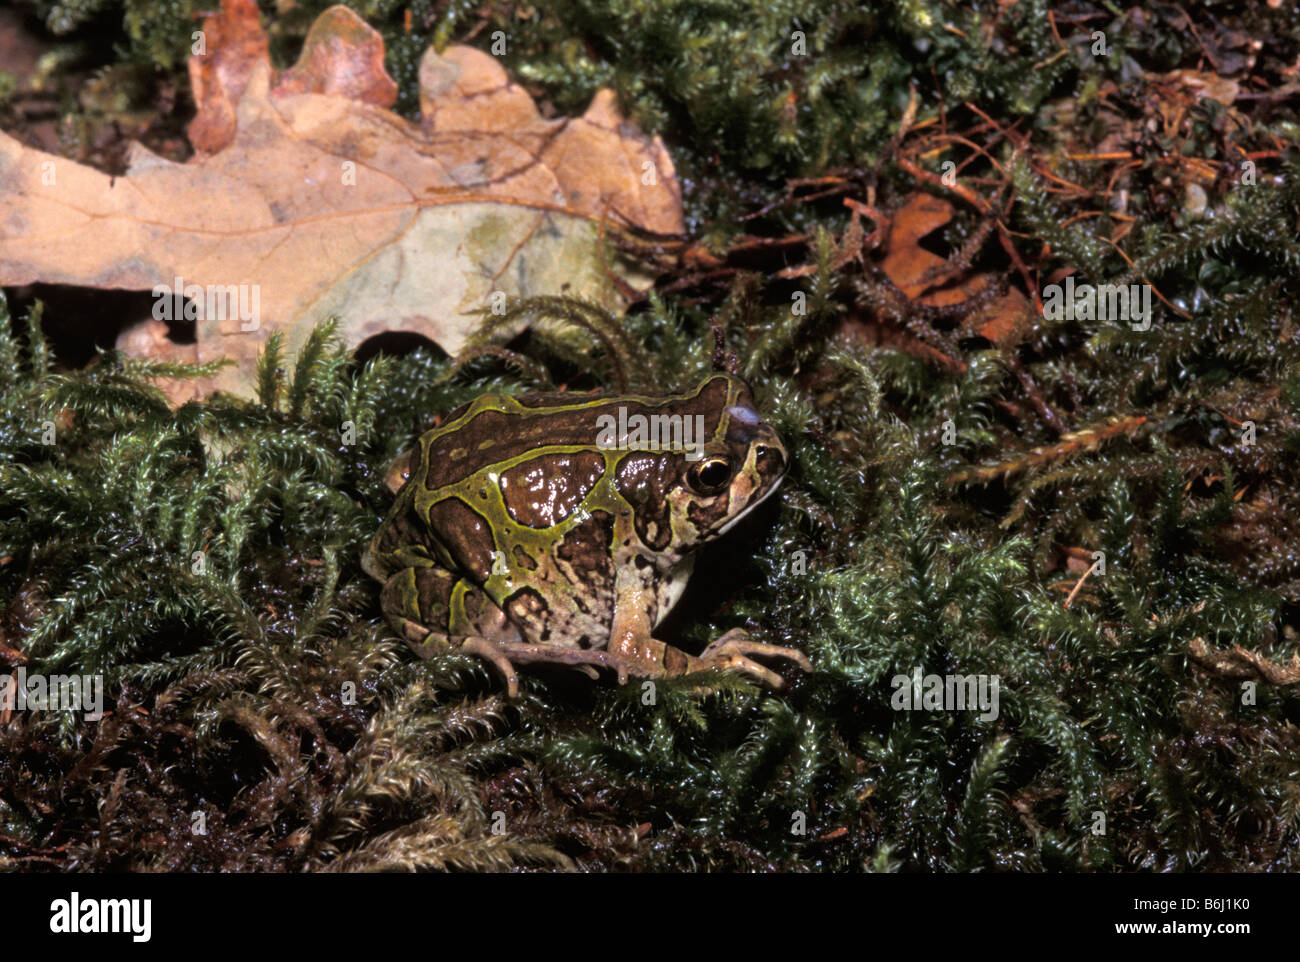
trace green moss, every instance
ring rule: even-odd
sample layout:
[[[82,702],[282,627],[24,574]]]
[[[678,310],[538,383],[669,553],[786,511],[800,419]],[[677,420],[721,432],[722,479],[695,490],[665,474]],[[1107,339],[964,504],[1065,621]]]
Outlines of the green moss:
[[[0,655],[31,670],[104,672],[114,714],[98,725],[69,714],[23,713],[0,730],[0,860],[57,849],[52,868],[587,868],[825,870],[1297,870],[1297,688],[1213,667],[1193,652],[1242,647],[1282,666],[1296,653],[1300,611],[1300,374],[1295,113],[1263,98],[1239,101],[1234,119],[1202,98],[1172,132],[1148,126],[1154,71],[1193,67],[1201,50],[1176,13],[1093,8],[1083,29],[1026,2],[1009,18],[997,6],[690,4],[413,5],[409,36],[398,5],[358,6],[384,30],[406,110],[414,106],[414,64],[426,45],[508,33],[507,66],[562,113],[581,109],[598,86],[613,85],[638,121],[663,133],[685,178],[692,241],[720,249],[741,230],[778,242],[714,280],[677,272],[623,320],[563,298],[536,298],[489,319],[457,362],[420,353],[358,366],[323,327],[290,369],[274,341],[260,368],[258,402],[213,398],[171,411],[149,379],[185,372],[107,354],[81,372],[61,369],[41,333],[38,309],[1,341],[0,474]],[[808,651],[818,670],[773,694],[736,679],[659,683],[653,690],[529,673],[520,702],[506,706],[484,666],[454,654],[419,662],[386,629],[358,556],[386,510],[385,463],[439,415],[485,390],[685,387],[728,358],[750,380],[793,455],[780,500],[712,548],[668,633],[691,648],[735,625]],[[1160,292],[1148,330],[1118,321],[1024,318],[1020,335],[994,345],[970,328],[978,301],[939,309],[906,300],[880,272],[878,249],[846,250],[844,194],[894,210],[917,188],[893,136],[915,84],[919,121],[961,132],[993,137],[964,99],[1025,140],[999,139],[961,175],[1006,203],[997,225],[963,206],[936,236],[962,271],[1041,286],[1071,270],[1087,283],[1150,284]],[[999,713],[894,709],[895,681],[922,672],[998,677]],[[1300,29],[1259,3],[1232,17],[1234,29],[1273,32],[1257,69],[1278,78],[1300,50]],[[1199,211],[1187,205],[1178,155],[1227,165]],[[1077,158],[1045,172],[1045,155],[1090,153],[1118,129],[1135,163],[1113,182],[1114,166]],[[788,179],[813,176],[848,186],[818,202],[787,200]],[[281,51],[323,3],[270,24]],[[853,336],[868,320],[912,340],[873,348]],[[1065,558],[1105,556],[1085,581]],[[1257,158],[1257,183],[1239,182],[1242,155]],[[1091,54],[1092,27],[1107,31],[1110,55]],[[807,32],[807,57],[789,52],[793,29]],[[193,845],[196,811],[212,830]],[[74,19],[94,9],[49,6]]]

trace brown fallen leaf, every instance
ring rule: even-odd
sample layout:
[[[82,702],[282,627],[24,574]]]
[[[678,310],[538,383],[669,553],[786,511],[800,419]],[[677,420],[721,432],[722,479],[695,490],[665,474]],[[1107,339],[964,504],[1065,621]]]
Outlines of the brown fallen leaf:
[[[1270,661],[1258,652],[1248,650],[1236,644],[1231,650],[1212,650],[1203,639],[1198,637],[1188,643],[1188,654],[1194,661],[1222,677],[1261,680],[1273,685],[1288,685],[1300,682],[1300,656],[1293,655],[1289,663],[1278,663]]]
[[[986,289],[991,282],[983,275],[954,275],[951,271],[945,272],[946,260],[921,246],[921,242],[926,236],[949,222],[955,212],[947,201],[923,192],[917,192],[910,196],[894,215],[883,247],[885,255],[880,268],[908,298],[929,306],[940,307],[955,305],[971,299]],[[1015,288],[1009,288],[1005,293],[965,320],[964,327],[997,345],[1002,345],[1016,337],[1031,306],[1023,294]]]
[[[199,112],[191,131],[198,153],[188,164],[174,164],[133,144],[125,176],[116,177],[28,147],[0,133],[0,284],[51,283],[155,292],[155,319],[119,338],[123,350],[201,363],[229,356],[238,362],[204,384],[166,385],[175,401],[215,388],[248,394],[254,361],[271,332],[283,328],[288,349],[298,348],[316,323],[334,314],[349,345],[393,329],[422,334],[454,354],[483,310],[517,297],[561,293],[586,298],[616,313],[626,306],[618,282],[642,288],[654,279],[641,267],[601,258],[600,233],[628,226],[666,235],[683,231],[680,189],[663,143],[634,130],[619,114],[612,91],[601,90],[582,118],[547,120],[491,56],[466,46],[426,52],[419,70],[421,124],[391,113],[392,82],[382,70],[382,40],[343,6],[326,10],[313,26],[299,63],[275,80],[251,0],[223,0],[221,11],[204,23],[205,52],[191,61]],[[181,307],[181,292],[197,325],[197,343],[182,347],[165,338],[166,311]]]
[[[921,246],[922,239],[951,220],[955,211],[949,202],[924,192],[915,192],[890,217],[871,210],[880,223],[881,270],[907,299],[932,307],[947,307],[964,303],[987,290],[992,281],[987,276],[970,273]],[[1027,327],[1024,320],[1033,309],[1027,298],[1014,287],[962,318],[963,329],[983,337],[1001,348],[1016,344]],[[844,327],[848,335],[870,344],[892,346],[932,364],[958,374],[965,370],[965,362],[926,343],[898,324],[871,317],[849,318]]]
[[[1159,79],[1171,84],[1183,87],[1196,98],[1206,98],[1214,100],[1231,109],[1241,90],[1237,81],[1212,73],[1186,69],[1170,71]]]

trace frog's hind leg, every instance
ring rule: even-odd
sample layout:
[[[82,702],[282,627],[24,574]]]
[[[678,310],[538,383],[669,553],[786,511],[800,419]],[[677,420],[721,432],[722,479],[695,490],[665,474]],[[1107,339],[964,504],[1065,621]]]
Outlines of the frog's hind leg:
[[[625,669],[621,669],[617,658],[602,650],[573,649],[486,637],[479,635],[453,635],[434,631],[403,618],[402,629],[410,647],[421,657],[426,658],[437,652],[456,648],[482,657],[496,668],[506,683],[508,698],[518,697],[518,677],[514,664],[552,664],[567,665],[583,672],[594,679],[599,677],[593,666],[598,665],[619,671],[622,679],[626,678]]]
[[[495,667],[504,679],[511,699],[518,695],[518,677],[514,666],[528,664],[566,665],[594,677],[597,667],[612,670],[624,684],[629,675],[662,674],[662,670],[646,670],[646,665],[623,652],[601,648],[586,649],[526,642],[498,605],[481,588],[430,560],[425,564],[418,564],[398,571],[385,582],[380,600],[391,624],[416,654],[425,659],[438,652],[458,649],[481,657]]]
[[[391,575],[382,589],[381,603],[394,630],[400,634],[416,654],[425,659],[441,651],[459,650],[482,657],[501,674],[511,698],[518,696],[516,664],[547,663],[568,665],[594,677],[595,666],[616,667],[606,651],[575,649],[527,643],[506,616],[482,589],[432,562],[410,567]]]
[[[499,652],[518,664],[552,664],[569,666],[581,671],[594,679],[600,677],[595,671],[595,666],[607,668],[618,672],[621,683],[626,681],[629,664],[618,655],[602,649],[567,648],[553,645],[503,641],[494,643]]]
[[[516,629],[480,589],[431,562],[401,570],[387,580],[381,592],[381,605],[388,614],[390,623],[420,658],[428,658],[439,652],[459,649],[486,659],[503,676],[510,698],[518,693],[518,678],[513,665],[500,647],[503,643],[522,642]]]

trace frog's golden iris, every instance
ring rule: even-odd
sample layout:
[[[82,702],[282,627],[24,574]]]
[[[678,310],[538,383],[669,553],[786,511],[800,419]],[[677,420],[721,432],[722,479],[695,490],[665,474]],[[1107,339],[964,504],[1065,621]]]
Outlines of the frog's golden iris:
[[[751,641],[742,631],[728,632],[695,657],[653,638],[652,632],[680,597],[693,568],[695,548],[720,536],[777,489],[786,467],[786,451],[777,433],[758,416],[749,388],[736,377],[715,374],[690,393],[666,397],[589,397],[561,394],[481,397],[455,412],[390,469],[390,484],[403,483],[387,519],[365,553],[362,567],[383,584],[381,603],[390,622],[422,656],[450,646],[483,656],[502,672],[512,697],[517,691],[516,664],[549,663],[572,665],[594,675],[597,666],[614,670],[619,677],[665,677],[711,668],[744,672],[778,688],[782,677],[750,656],[777,656],[811,669],[798,650]],[[609,443],[601,428],[620,415],[634,423],[637,418],[704,425],[687,450],[627,450]]]

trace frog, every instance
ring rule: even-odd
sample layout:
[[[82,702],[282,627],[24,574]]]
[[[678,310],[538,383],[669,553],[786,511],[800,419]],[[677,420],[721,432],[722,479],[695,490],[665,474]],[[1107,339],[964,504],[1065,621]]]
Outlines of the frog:
[[[632,678],[669,678],[711,670],[740,673],[778,690],[784,677],[757,659],[781,659],[811,672],[810,660],[798,649],[754,640],[744,629],[730,629],[694,656],[652,634],[680,599],[693,572],[698,549],[724,536],[779,489],[790,455],[778,434],[759,414],[749,385],[733,374],[710,375],[688,392],[668,395],[552,393],[485,394],[455,410],[389,465],[385,483],[397,493],[386,518],[362,555],[362,569],[380,584],[380,608],[391,627],[421,658],[454,649],[483,658],[503,677],[509,698],[519,695],[517,666],[564,665],[599,679],[601,669],[615,672],[620,685]]]

